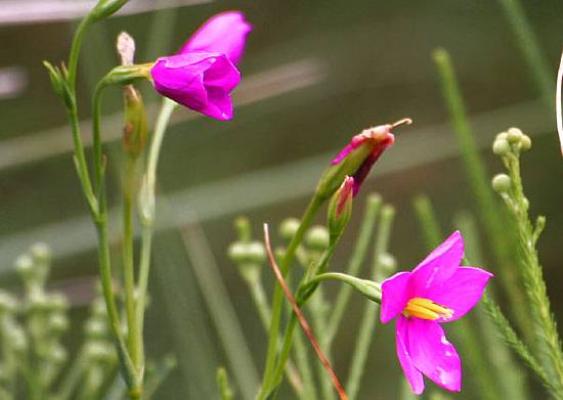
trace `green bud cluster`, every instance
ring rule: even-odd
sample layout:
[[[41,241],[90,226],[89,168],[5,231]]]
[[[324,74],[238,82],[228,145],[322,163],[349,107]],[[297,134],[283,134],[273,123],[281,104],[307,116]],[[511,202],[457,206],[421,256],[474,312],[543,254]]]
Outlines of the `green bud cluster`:
[[[513,127],[504,132],[498,133],[493,143],[492,149],[494,154],[503,157],[512,153],[515,154],[530,150],[532,146],[532,142],[529,136],[525,134],[518,128]]]
[[[254,284],[259,281],[261,269],[267,258],[264,246],[261,242],[252,240],[252,235],[250,223],[246,217],[239,217],[235,222],[235,227],[238,233],[239,240],[231,244],[228,249],[228,255],[232,262],[237,265],[240,274],[247,283]]]

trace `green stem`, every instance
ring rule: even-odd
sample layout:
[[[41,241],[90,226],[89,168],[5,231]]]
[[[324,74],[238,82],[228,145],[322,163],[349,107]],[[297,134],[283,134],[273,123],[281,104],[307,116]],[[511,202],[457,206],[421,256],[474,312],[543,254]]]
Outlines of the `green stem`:
[[[485,228],[485,232],[498,265],[500,281],[510,301],[515,319],[519,327],[527,338],[531,339],[533,335],[528,317],[528,309],[525,302],[525,297],[520,287],[520,282],[514,270],[510,239],[506,231],[506,221],[498,210],[494,195],[490,186],[484,163],[479,154],[475,140],[468,120],[461,92],[449,54],[443,49],[437,49],[433,55],[439,74],[443,95],[449,110],[451,122],[458,141],[466,174],[478,207],[480,211],[481,222]]]
[[[102,178],[104,166],[103,163],[103,154],[101,134],[102,95],[106,85],[103,80],[97,84],[95,88],[92,102],[93,106],[92,113],[92,137],[94,169],[94,182],[96,193],[99,194],[101,189],[101,185],[103,185]]]
[[[135,389],[139,387],[140,383],[137,378],[137,374],[127,349],[121,330],[120,319],[113,289],[113,284],[109,241],[107,229],[107,215],[105,195],[102,192],[101,201],[102,208],[96,223],[98,238],[98,254],[102,287],[102,291],[106,306],[109,320],[109,324],[115,341],[126,382],[131,389]]]
[[[135,335],[137,343],[137,349],[138,353],[137,357],[139,372],[142,376],[145,368],[145,360],[143,339],[144,329],[144,316],[147,296],[150,271],[152,243],[154,229],[155,197],[156,174],[159,156],[164,136],[167,129],[173,112],[177,104],[169,100],[165,99],[162,104],[156,123],[153,137],[149,151],[146,173],[146,180],[140,194],[139,206],[141,217],[141,245],[139,267],[139,273],[137,287],[137,299],[135,313]]]
[[[525,196],[520,171],[520,161],[518,155],[510,154],[504,159],[513,182],[512,189],[512,199],[514,203],[506,202],[514,217],[518,231],[519,244],[521,257],[520,270],[525,286],[536,328],[536,336],[542,353],[539,357],[548,368],[546,368],[551,380],[563,391],[563,353],[556,323],[552,313],[542,268],[535,245],[536,241],[535,229],[529,218],[528,209],[528,202]]]
[[[377,321],[377,305],[369,303],[365,305],[363,317],[362,318],[358,337],[354,351],[346,386],[348,393],[349,399],[353,400],[357,397],[365,367],[370,345],[374,336],[373,331]],[[389,205],[383,205],[380,216],[381,220],[377,232],[374,247],[373,262],[371,274],[373,278],[376,282],[382,281],[386,274],[382,271],[381,264],[381,256],[387,252],[388,248],[395,211],[393,207]]]
[[[128,330],[128,347],[132,362],[139,374],[143,374],[141,368],[143,364],[142,355],[142,336],[140,336],[139,328],[137,320],[135,301],[134,245],[133,218],[133,188],[135,176],[134,165],[134,161],[128,157],[126,161],[123,191],[123,223],[122,256],[125,297],[125,308]]]
[[[366,208],[362,221],[357,241],[347,269],[347,274],[354,276],[358,274],[367,253],[377,217],[381,204],[381,197],[374,195],[368,197]],[[324,340],[323,346],[326,350],[330,348],[335,337],[348,303],[353,288],[349,286],[344,286],[340,289],[330,316]]]
[[[553,108],[553,95],[555,91],[554,79],[554,75],[550,66],[546,59],[542,54],[538,41],[519,1],[517,0],[499,0],[505,14],[517,39],[515,42],[519,46],[533,78],[542,99],[552,112]]]
[[[80,23],[74,35],[69,56],[68,63],[68,74],[67,79],[71,93],[75,93],[77,69],[80,51],[81,49],[83,38],[87,30],[90,26],[92,22],[91,14],[88,14]]]
[[[326,313],[328,304],[325,299],[324,292],[320,286],[319,286],[316,292],[316,295],[312,297],[309,306],[312,318],[311,320],[314,331],[317,332],[317,336],[320,343],[326,342],[325,337],[327,330],[327,322]],[[331,400],[335,398],[335,395],[332,383],[325,370],[322,364],[317,362],[318,377],[321,387],[323,400]],[[328,359],[331,359],[330,349],[325,347],[324,352]],[[299,337],[299,333],[296,337]]]
[[[299,367],[299,374],[294,364],[291,360],[288,361],[286,369],[286,375],[290,384],[294,390],[297,396],[301,399],[307,399],[316,398],[316,394],[306,393],[315,387],[314,385],[303,341],[299,339],[296,343],[296,350],[295,355]],[[264,328],[267,332],[271,316],[271,311],[267,303],[266,295],[262,284],[259,279],[244,279],[248,286],[254,303]],[[301,385],[301,381],[300,373],[303,379],[303,383]],[[281,337],[279,341],[281,346]],[[301,343],[299,346],[297,342]]]
[[[258,400],[264,400],[273,388],[275,376],[275,372],[277,349],[277,344],[279,335],[283,306],[283,292],[281,286],[276,285],[274,292],[272,304],[272,315],[268,337],[268,342],[265,371],[263,378],[263,384],[258,395]],[[296,251],[302,240],[306,231],[311,225],[315,216],[324,200],[315,194],[308,206],[301,221],[301,223],[295,235],[292,239],[288,247],[284,258],[280,267],[282,275],[285,277],[289,274],[291,264],[295,256]]]
[[[80,183],[92,216],[96,216],[99,211],[99,205],[93,190],[83,144],[81,136],[77,110],[75,101],[74,99],[71,106],[67,111],[71,126],[74,150],[74,161]]]
[[[336,248],[338,237],[322,255],[319,261],[312,264],[306,272],[300,285],[297,291],[297,301],[301,307],[310,297],[318,286],[312,281],[319,273],[323,273]],[[273,374],[273,379],[272,388],[276,387],[281,383],[282,375],[292,347],[295,327],[297,326],[297,320],[296,315],[292,313],[287,327],[283,336],[283,340],[281,352]],[[306,292],[304,288],[309,288]]]

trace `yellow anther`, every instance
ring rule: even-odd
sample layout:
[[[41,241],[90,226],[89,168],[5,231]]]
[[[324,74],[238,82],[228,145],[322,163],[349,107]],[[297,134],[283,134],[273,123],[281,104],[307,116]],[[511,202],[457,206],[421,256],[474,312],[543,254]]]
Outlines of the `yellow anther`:
[[[408,317],[416,317],[421,319],[430,320],[435,320],[439,318],[451,318],[453,314],[453,310],[450,309],[433,302],[434,301],[424,298],[415,297],[409,300],[403,312],[404,315]]]

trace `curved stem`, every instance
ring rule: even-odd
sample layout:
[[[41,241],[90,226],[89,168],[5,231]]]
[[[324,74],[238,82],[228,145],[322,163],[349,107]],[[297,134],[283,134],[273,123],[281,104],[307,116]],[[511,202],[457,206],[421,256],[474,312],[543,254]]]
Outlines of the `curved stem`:
[[[265,399],[269,392],[274,381],[275,375],[277,348],[283,305],[283,292],[280,286],[276,285],[274,292],[272,304],[272,315],[268,337],[268,344],[265,369],[262,386],[257,398],[261,400]],[[282,262],[281,269],[282,276],[286,277],[289,272],[291,264],[295,256],[296,251],[301,242],[306,231],[311,225],[318,210],[325,200],[316,195],[314,195],[305,212],[300,225],[294,237],[292,238]]]
[[[68,74],[67,79],[70,89],[71,93],[75,93],[76,84],[76,80],[78,61],[82,43],[83,38],[87,30],[92,23],[91,14],[88,14],[80,23],[76,31],[73,39],[69,56],[68,65]]]
[[[150,266],[153,232],[154,210],[154,195],[156,180],[156,171],[162,142],[172,114],[177,104],[169,100],[164,99],[157,121],[149,153],[144,191],[149,195],[145,196],[141,192],[140,202],[142,231],[141,234],[141,251],[139,265],[139,273],[137,287],[138,294],[135,313],[136,315],[136,324],[135,331],[138,344],[138,350],[139,368],[141,375],[144,370],[144,346],[143,342],[144,322],[144,316],[148,286],[148,282],[150,271]],[[150,213],[145,212],[150,209]]]

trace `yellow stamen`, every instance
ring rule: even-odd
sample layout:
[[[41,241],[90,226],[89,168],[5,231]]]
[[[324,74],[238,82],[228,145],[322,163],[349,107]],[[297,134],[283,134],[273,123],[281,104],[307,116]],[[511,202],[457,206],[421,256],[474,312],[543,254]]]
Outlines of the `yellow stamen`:
[[[433,302],[434,301],[424,298],[417,297],[409,300],[403,312],[404,315],[408,317],[416,317],[421,319],[430,320],[435,320],[439,318],[451,318],[453,314],[453,310]]]

